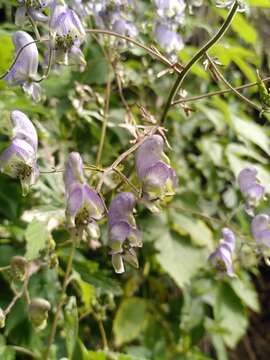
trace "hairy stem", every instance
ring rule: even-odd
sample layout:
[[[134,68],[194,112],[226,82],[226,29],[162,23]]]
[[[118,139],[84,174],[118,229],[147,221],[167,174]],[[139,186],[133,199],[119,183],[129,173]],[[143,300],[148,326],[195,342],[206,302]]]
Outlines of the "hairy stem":
[[[53,344],[56,332],[61,310],[65,300],[65,293],[68,283],[71,271],[72,271],[73,258],[74,258],[76,247],[76,242],[73,238],[72,246],[70,252],[66,269],[64,277],[64,279],[60,296],[60,298],[54,317],[51,329],[51,332],[49,336],[48,343],[47,347],[45,352],[44,359],[45,360],[49,359],[50,351],[52,344]]]
[[[215,36],[206,43],[192,58],[186,65],[179,75],[174,84],[170,92],[160,121],[161,125],[165,120],[168,112],[172,102],[175,96],[179,90],[184,80],[188,73],[195,64],[204,56],[207,51],[221,39],[228,29],[235,15],[238,8],[238,1],[235,1],[226,19],[221,27]]]

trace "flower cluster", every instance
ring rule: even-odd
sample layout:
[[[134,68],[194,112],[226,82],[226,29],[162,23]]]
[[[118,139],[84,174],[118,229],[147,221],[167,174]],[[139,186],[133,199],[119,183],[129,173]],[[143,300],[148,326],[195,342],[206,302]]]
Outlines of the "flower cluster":
[[[137,175],[142,184],[142,188],[143,198],[146,200],[151,201],[159,199],[163,200],[166,196],[170,196],[174,194],[174,189],[177,184],[177,177],[174,169],[170,167],[169,161],[164,152],[164,139],[159,135],[152,135],[145,140],[136,152],[136,160],[135,158]]]
[[[16,25],[21,26],[22,26],[27,19],[29,17],[30,17],[32,21],[42,22],[46,22],[48,21],[48,17],[44,14],[44,10],[51,4],[53,0],[31,0],[33,1],[25,0],[18,0],[19,6],[16,11],[15,17],[15,21]]]
[[[223,273],[227,273],[227,275],[231,277],[234,276],[234,271],[232,261],[232,257],[235,247],[235,236],[233,232],[228,228],[223,228],[222,231],[222,238],[219,245],[215,251],[210,255],[209,260],[212,265],[219,271],[223,274]]]
[[[13,178],[19,178],[22,186],[23,195],[27,194],[31,185],[35,183],[39,175],[39,172],[37,162],[37,157],[38,139],[36,131],[32,123],[24,113],[17,110],[11,111],[11,119],[13,126],[13,136],[10,146],[0,155],[0,163],[1,171]]]
[[[184,0],[155,0],[156,11],[157,13],[157,18],[154,31],[156,40],[163,49],[176,61],[176,53],[184,47],[184,43],[182,38],[179,32],[179,27],[183,24],[185,17],[185,13],[184,13],[186,5]]]

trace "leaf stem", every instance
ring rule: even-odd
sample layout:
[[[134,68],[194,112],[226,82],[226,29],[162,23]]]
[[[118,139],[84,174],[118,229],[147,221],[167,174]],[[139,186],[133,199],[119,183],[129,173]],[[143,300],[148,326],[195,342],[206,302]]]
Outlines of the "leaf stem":
[[[214,37],[209,40],[191,59],[186,65],[177,78],[169,94],[160,122],[162,124],[165,120],[170,107],[172,102],[174,98],[181,86],[185,78],[191,69],[204,55],[207,51],[221,39],[228,29],[237,11],[238,7],[238,1],[235,1],[226,19],[221,27]]]

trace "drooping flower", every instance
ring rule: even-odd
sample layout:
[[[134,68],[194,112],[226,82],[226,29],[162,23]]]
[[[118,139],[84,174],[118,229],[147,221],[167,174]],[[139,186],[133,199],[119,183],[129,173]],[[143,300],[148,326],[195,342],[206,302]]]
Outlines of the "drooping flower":
[[[41,22],[45,22],[49,19],[48,18],[43,12],[45,8],[49,6],[52,2],[53,0],[17,0],[19,4],[19,6],[16,11],[15,18],[15,24],[18,26],[22,26],[23,24],[27,19],[27,17],[32,17],[30,18],[34,21]]]
[[[33,300],[32,298],[28,306],[28,312],[29,318],[34,327],[37,331],[41,331],[42,330],[46,327],[47,323],[48,313],[50,311],[51,307],[50,303],[45,299],[41,298],[34,298]]]
[[[223,228],[222,231],[222,238],[219,245],[215,251],[209,256],[209,260],[212,265],[213,266],[222,273],[227,273],[228,276],[234,276],[234,271],[232,261],[232,257],[235,247],[235,236],[233,232],[228,228]]]
[[[85,39],[86,34],[83,26],[80,19],[74,10],[71,9],[64,5],[60,5],[54,4],[52,10],[52,14],[50,20],[50,31],[53,38],[54,39],[51,45],[50,45],[53,51],[53,55],[54,61],[68,65],[69,56],[73,59],[75,63],[81,64],[85,64],[84,56],[80,48],[81,44]]]
[[[156,40],[163,49],[170,55],[172,55],[183,49],[184,45],[184,43],[180,35],[175,32],[175,31],[170,29],[167,25],[161,23],[157,23],[155,27],[155,36]]]
[[[122,35],[125,35],[132,38],[136,37],[138,35],[138,31],[136,27],[133,22],[122,19],[119,19],[115,21],[112,26],[113,31],[114,31]]]
[[[71,7],[75,10],[78,15],[83,18],[91,14],[93,10],[94,5],[93,1],[89,0],[71,0],[70,3],[71,3]]]
[[[135,159],[137,175],[142,182],[143,197],[148,200],[164,199],[165,196],[173,195],[175,186],[177,185],[177,176],[174,170],[170,167],[168,159],[163,151],[164,145],[164,139],[159,135],[152,135],[145,140],[137,150]]]
[[[136,200],[133,194],[129,192],[121,192],[113,199],[110,205],[108,214],[109,224],[109,245],[111,249],[112,263],[116,273],[122,273],[125,271],[124,264],[124,260],[133,266],[138,267],[138,262],[136,253],[134,248],[142,246],[141,234],[137,227],[133,214],[133,210],[136,204]]]
[[[32,123],[24,113],[17,110],[11,111],[11,120],[14,126],[13,131],[13,136],[10,146],[0,155],[0,163],[1,171],[13,178],[19,178],[22,186],[23,195],[25,195],[29,192],[30,186],[34,184],[39,176],[39,172],[37,164],[37,152],[38,140],[36,131]]]
[[[251,228],[252,234],[255,240],[258,244],[262,244],[268,247],[270,247],[270,219],[269,215],[265,214],[257,214],[253,219],[251,224]]]
[[[259,183],[258,179],[257,178],[257,171],[255,168],[251,167],[247,167],[243,169],[242,169],[239,174],[237,178],[240,189],[241,192],[246,201],[246,207],[249,213],[251,213],[252,209],[252,208],[257,206],[264,196],[265,192],[265,187]]]
[[[93,223],[102,218],[104,210],[103,202],[96,191],[86,184],[83,173],[83,163],[79,154],[75,152],[70,153],[65,166],[64,179],[67,203],[66,212],[68,222],[71,227],[76,228],[81,232],[85,231],[89,232],[93,231]],[[90,226],[89,230],[86,228]]]
[[[14,85],[21,85],[23,89],[28,95],[32,97],[34,101],[39,101],[41,92],[40,86],[37,82],[36,84],[39,59],[38,50],[33,38],[27,33],[23,31],[17,31],[13,36],[13,43],[15,47],[15,55],[16,57],[20,51],[20,54],[17,60],[9,72],[5,77],[5,79],[9,84]]]

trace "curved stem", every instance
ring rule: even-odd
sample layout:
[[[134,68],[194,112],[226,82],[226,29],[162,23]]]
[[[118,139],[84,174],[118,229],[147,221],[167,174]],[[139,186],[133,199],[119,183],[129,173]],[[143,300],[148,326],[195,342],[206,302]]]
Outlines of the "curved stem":
[[[220,78],[226,86],[228,86],[231,91],[243,101],[249,105],[250,106],[254,108],[258,111],[261,112],[262,110],[262,108],[257,105],[243,95],[231,85],[219,70],[216,65],[212,60],[206,52],[206,56],[208,60],[215,72],[218,78]]]
[[[151,55],[158,59],[165,64],[170,67],[174,69],[176,72],[181,73],[181,69],[176,66],[178,65],[173,63],[164,56],[158,52],[147,46],[143,44],[138,41],[131,38],[127,36],[119,34],[119,33],[107,30],[99,29],[87,29],[86,32],[91,33],[103,34],[119,38],[135,45],[143,49]]]
[[[219,41],[226,32],[230,25],[235,15],[238,8],[238,1],[235,1],[233,6],[230,11],[226,19],[221,27],[215,36],[206,43],[192,58],[184,68],[179,75],[174,84],[169,94],[162,116],[160,121],[162,125],[165,119],[174,97],[180,88],[185,78],[190,70],[204,55],[213,45]]]
[[[73,259],[75,254],[76,246],[76,242],[73,238],[72,246],[70,252],[66,269],[63,282],[62,289],[60,296],[60,298],[53,321],[50,335],[49,336],[48,344],[46,350],[44,357],[44,360],[45,360],[49,359],[50,351],[50,349],[54,341],[55,336],[57,328],[57,326],[60,314],[64,301],[65,296],[65,292],[67,287],[70,275],[72,269]]]
[[[214,96],[226,94],[232,92],[231,88],[230,88],[222,90],[216,91],[215,91],[204,94],[191,97],[187,98],[183,98],[175,101],[172,103],[172,106],[176,106],[178,104],[191,102]],[[253,82],[251,83],[245,84],[234,88],[234,90],[240,90],[256,86],[257,84],[257,82]],[[270,77],[267,77],[261,80],[264,82],[266,82],[270,80]]]

